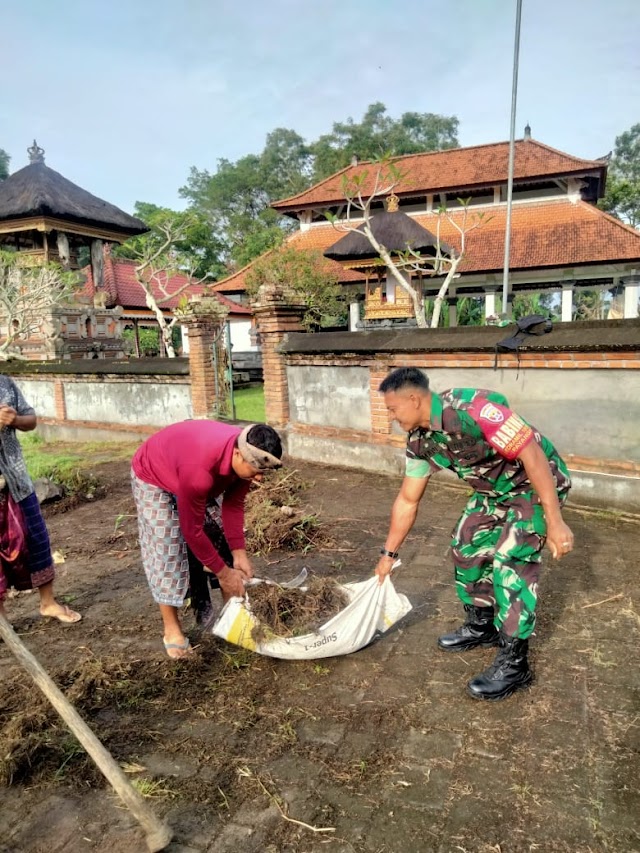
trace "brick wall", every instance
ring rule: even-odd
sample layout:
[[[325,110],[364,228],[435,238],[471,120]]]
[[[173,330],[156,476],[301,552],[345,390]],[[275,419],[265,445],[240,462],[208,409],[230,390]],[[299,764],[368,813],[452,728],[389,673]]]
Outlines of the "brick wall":
[[[591,496],[611,507],[640,509],[640,324],[634,320],[611,323],[560,324],[551,335],[531,341],[519,354],[499,353],[496,367],[495,342],[505,336],[505,330],[483,328],[478,330],[405,330],[401,332],[292,334],[273,337],[265,364],[265,389],[268,400],[279,407],[268,406],[268,420],[284,429],[292,455],[315,461],[334,462],[376,470],[401,473],[405,435],[391,422],[378,387],[390,370],[402,366],[415,366],[425,370],[435,391],[454,386],[490,388],[504,392],[514,408],[555,442],[583,487],[573,489],[586,504]],[[344,416],[344,406],[331,405],[331,394],[318,391],[323,381],[342,401],[354,383],[343,378],[365,368],[368,372],[369,429],[350,429]],[[366,392],[355,395],[353,403],[362,415]],[[291,386],[296,388],[303,400],[287,405]]]

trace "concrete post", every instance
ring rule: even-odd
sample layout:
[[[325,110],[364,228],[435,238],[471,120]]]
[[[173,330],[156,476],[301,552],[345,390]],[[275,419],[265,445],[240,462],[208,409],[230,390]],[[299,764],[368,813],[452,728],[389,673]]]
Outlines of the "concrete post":
[[[359,321],[359,302],[354,302],[349,304],[349,331],[352,332],[357,331],[357,324]]]
[[[485,319],[492,316],[496,316],[496,292],[492,290],[488,290],[485,294]]]
[[[253,308],[261,340],[266,422],[275,427],[284,426],[290,421],[289,397],[285,358],[280,351],[280,345],[289,333],[304,331],[302,320],[306,308],[285,285],[268,285],[262,287]]]
[[[624,319],[638,318],[638,302],[640,294],[640,276],[633,275],[624,278]]]
[[[573,282],[566,282],[562,284],[561,307],[561,322],[571,322],[573,318]]]
[[[447,297],[449,324],[449,328],[457,327],[457,306],[458,296]]]

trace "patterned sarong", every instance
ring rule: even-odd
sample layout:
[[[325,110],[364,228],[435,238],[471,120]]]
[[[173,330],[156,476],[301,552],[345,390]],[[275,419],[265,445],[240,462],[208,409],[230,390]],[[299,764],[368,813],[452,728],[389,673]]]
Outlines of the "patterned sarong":
[[[0,601],[4,597],[9,586],[22,591],[40,587],[54,580],[55,572],[51,551],[49,536],[36,494],[34,492],[26,498],[16,504],[20,514],[25,538],[26,559],[0,565]],[[6,501],[6,494],[0,500]]]
[[[159,604],[181,607],[188,595],[190,587],[195,608],[204,607],[208,599],[207,579],[212,587],[218,586],[216,576],[205,572],[202,565],[190,551],[181,532],[176,501],[173,495],[138,478],[131,470],[132,489],[137,511],[140,546],[143,566],[153,598]],[[220,509],[216,503],[207,508],[204,530],[221,557],[229,565],[233,565],[233,559],[221,526]]]

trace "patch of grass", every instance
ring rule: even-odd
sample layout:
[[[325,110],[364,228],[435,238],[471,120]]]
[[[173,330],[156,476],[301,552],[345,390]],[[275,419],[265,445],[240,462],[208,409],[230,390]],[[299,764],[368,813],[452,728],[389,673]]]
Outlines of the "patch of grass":
[[[149,798],[173,798],[177,793],[166,786],[166,780],[151,780],[144,778],[140,778],[132,780],[132,785],[142,797]]]
[[[19,437],[28,471],[32,479],[48,478],[63,488],[68,495],[84,493],[89,498],[93,497],[99,484],[91,469],[99,462],[130,458],[137,447],[130,443],[100,442],[81,443],[61,442],[48,442],[35,432],[19,434]]]
[[[256,385],[245,388],[241,388],[234,392],[234,396],[236,408],[236,419],[251,422],[264,422],[265,414],[264,389],[262,385]]]

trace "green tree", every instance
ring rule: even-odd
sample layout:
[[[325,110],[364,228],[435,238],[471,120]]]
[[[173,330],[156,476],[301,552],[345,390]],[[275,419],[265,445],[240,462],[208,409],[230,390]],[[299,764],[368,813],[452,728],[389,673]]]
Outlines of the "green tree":
[[[634,125],[627,131],[616,138],[614,152],[609,168],[608,178],[605,196],[600,203],[600,207],[636,228],[640,223],[640,123]]]
[[[223,246],[223,258],[237,266],[242,266],[266,249],[270,248],[280,242],[282,230],[277,213],[268,206],[273,199],[266,188],[267,183],[259,155],[248,155],[234,163],[224,159],[218,161],[217,171],[212,174],[205,170],[192,169],[186,186],[179,193],[190,201],[190,208],[209,222],[215,237]],[[249,239],[249,246],[244,244]]]
[[[333,325],[345,318],[346,311],[337,276],[332,272],[328,271],[326,261],[318,251],[302,250],[286,245],[275,249],[257,260],[247,275],[246,288],[251,301],[256,301],[262,287],[281,289],[298,298],[307,309],[302,321],[308,330],[315,330],[323,326]]]
[[[406,112],[397,121],[388,116],[385,105],[379,102],[370,105],[359,123],[350,118],[345,122],[334,123],[331,133],[321,136],[311,147],[314,159],[313,179],[319,181],[348,165],[354,155],[361,160],[378,159],[385,155],[397,156],[457,147],[458,143],[457,134],[459,122],[455,116],[443,116],[431,113]]]
[[[9,175],[9,169],[10,157],[4,149],[0,149],[0,180],[6,179]]]
[[[143,256],[148,245],[156,245],[166,231],[168,225],[172,224],[171,233],[179,234],[180,238],[175,244],[174,249],[184,258],[188,259],[189,267],[194,277],[213,281],[225,274],[226,270],[222,258],[224,247],[215,236],[209,223],[204,216],[196,211],[178,212],[146,202],[137,202],[133,214],[150,227],[149,233],[130,238],[123,245],[113,248],[113,256],[137,260]]]
[[[532,314],[538,314],[546,317],[550,319],[558,319],[558,311],[559,305],[556,299],[556,303],[554,306],[554,293],[523,293],[514,295],[513,304],[513,319],[517,320]]]
[[[192,168],[186,184],[180,191],[192,209],[200,214],[210,223],[214,236],[223,245],[223,259],[236,267],[245,265],[265,251],[278,245],[295,226],[293,222],[278,215],[270,206],[273,201],[294,195],[348,164],[355,152],[362,159],[379,157],[383,152],[397,155],[457,146],[458,120],[454,117],[409,112],[395,120],[386,115],[386,107],[380,103],[369,106],[360,124],[349,119],[344,123],[335,123],[332,132],[309,144],[292,129],[277,128],[268,135],[262,153],[246,155],[235,162],[220,159],[214,172]]]

